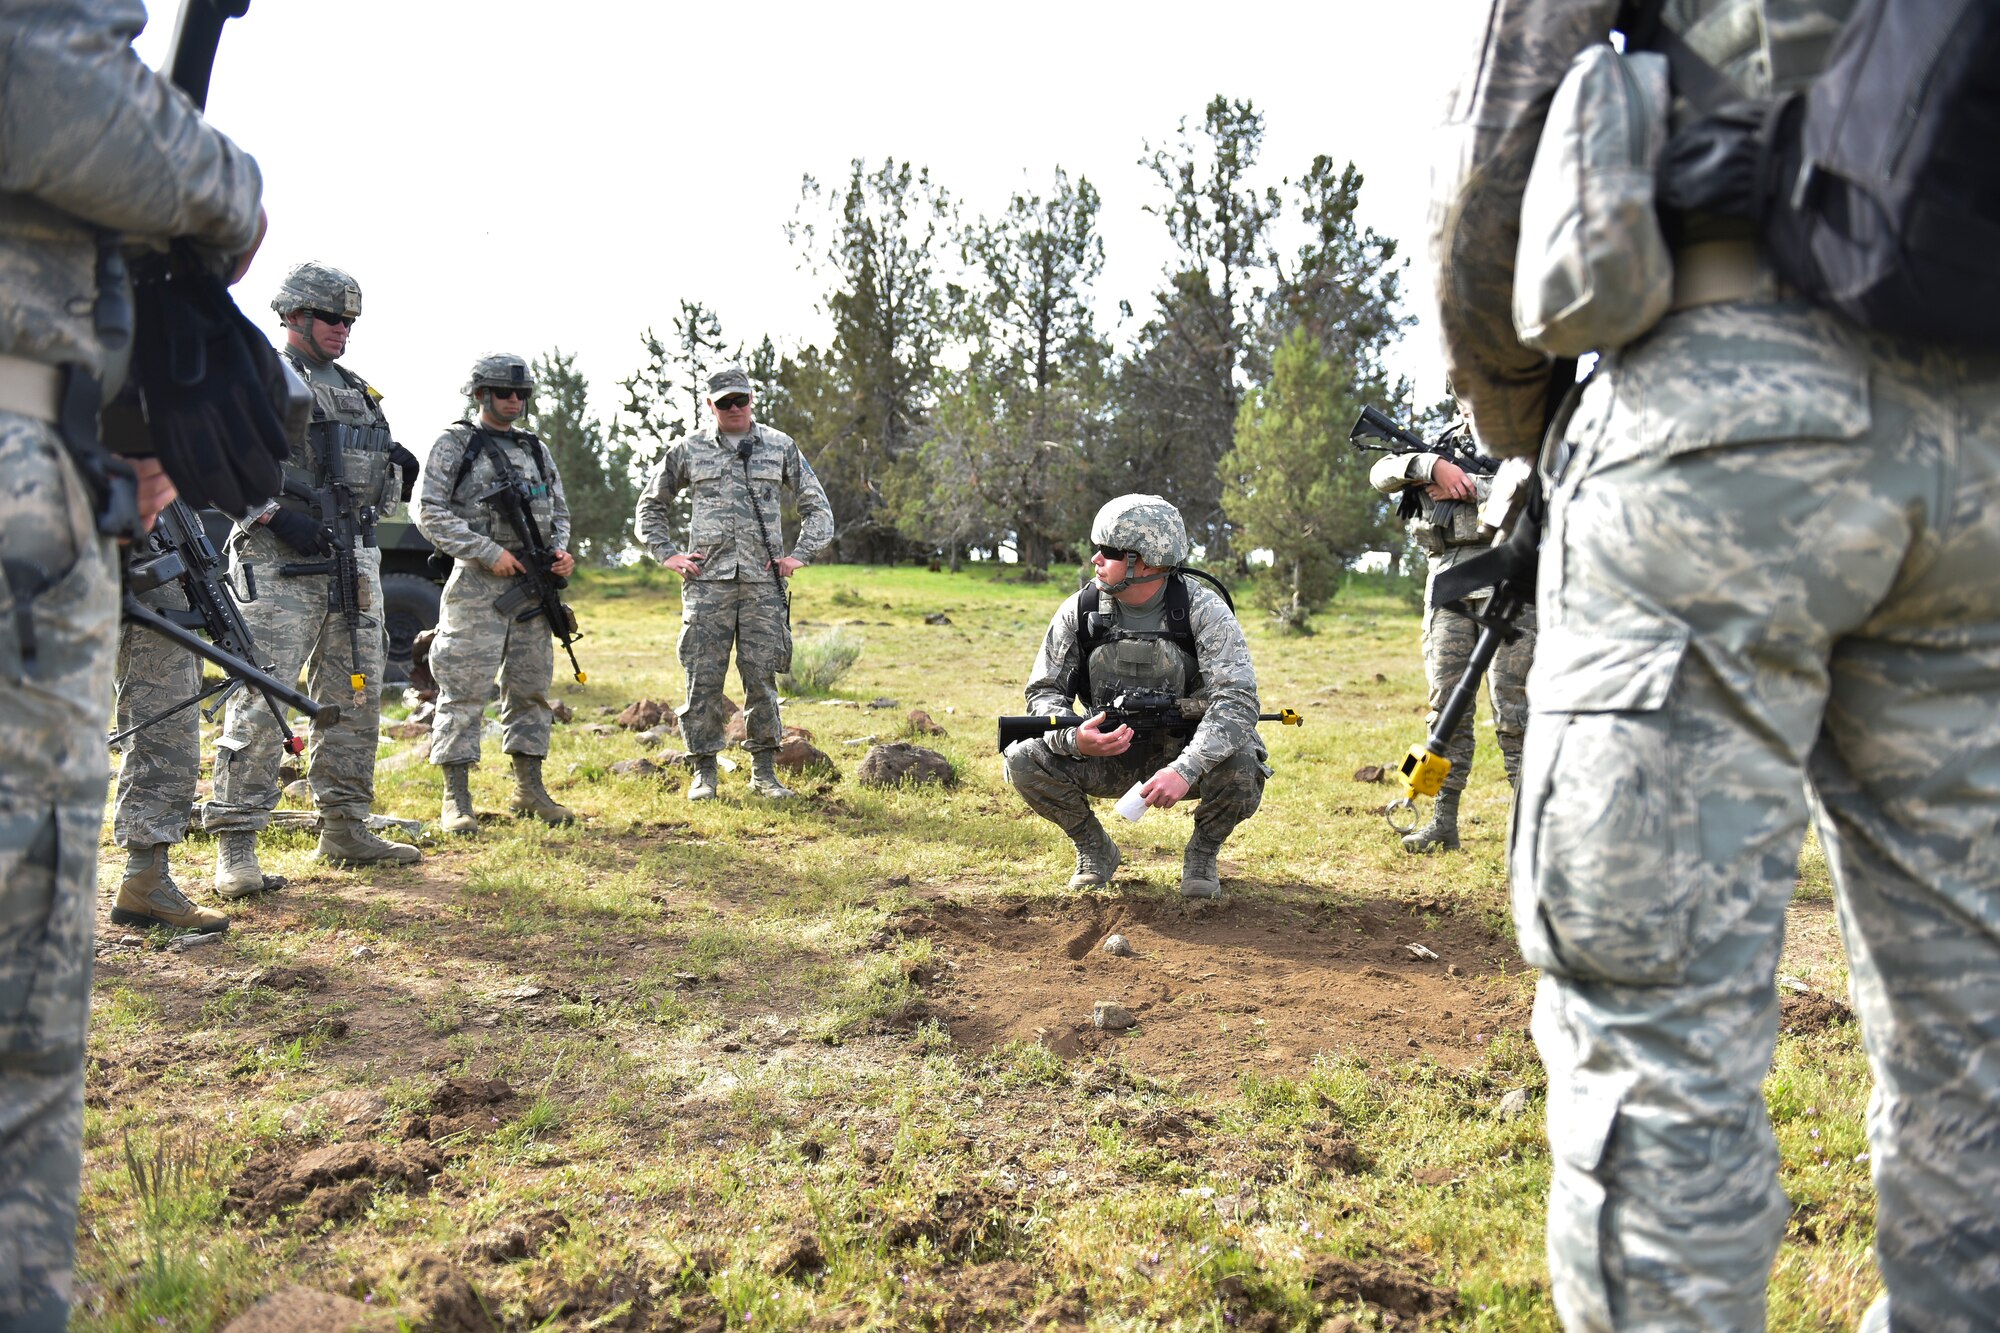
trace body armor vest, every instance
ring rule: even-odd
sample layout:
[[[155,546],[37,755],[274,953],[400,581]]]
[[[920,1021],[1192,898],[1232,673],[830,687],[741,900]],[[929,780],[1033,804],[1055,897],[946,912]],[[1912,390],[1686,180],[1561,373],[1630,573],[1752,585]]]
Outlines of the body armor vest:
[[[313,394],[313,417],[303,446],[295,448],[284,468],[288,479],[315,490],[330,483],[332,471],[325,461],[337,457],[344,482],[368,529],[385,508],[399,499],[390,452],[393,442],[390,429],[375,400],[362,381],[335,365],[342,384],[337,386],[315,379],[301,356],[288,347],[286,354]],[[302,501],[282,497],[280,503],[303,509]]]
[[[507,464],[531,492],[528,506],[544,542],[554,546],[555,508],[539,438],[521,430],[503,432],[470,428],[470,437],[450,499],[450,507],[475,532],[520,555],[524,542],[495,506],[484,499],[510,480]]]
[[[1103,641],[1088,652],[1091,711],[1104,708],[1121,695],[1134,690],[1166,690],[1176,698],[1188,697],[1201,680],[1196,660],[1162,628],[1154,632],[1128,629],[1119,623],[1123,608],[1105,611],[1114,619]],[[1185,739],[1161,733],[1157,736],[1157,747],[1168,759],[1179,754]],[[1115,598],[1101,594],[1100,603],[1116,608]]]

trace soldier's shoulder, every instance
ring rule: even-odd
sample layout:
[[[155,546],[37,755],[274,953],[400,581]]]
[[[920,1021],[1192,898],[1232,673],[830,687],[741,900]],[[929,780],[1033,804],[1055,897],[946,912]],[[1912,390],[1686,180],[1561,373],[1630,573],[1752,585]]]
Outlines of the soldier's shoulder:
[[[474,426],[469,422],[462,419],[446,425],[438,436],[437,445],[442,446],[448,444],[462,448],[474,434]]]
[[[1198,623],[1207,619],[1221,618],[1236,619],[1230,606],[1218,592],[1204,581],[1197,578],[1182,576],[1187,589],[1190,619]]]
[[[758,431],[765,439],[781,448],[797,448],[797,441],[786,432],[761,422],[758,422]]]

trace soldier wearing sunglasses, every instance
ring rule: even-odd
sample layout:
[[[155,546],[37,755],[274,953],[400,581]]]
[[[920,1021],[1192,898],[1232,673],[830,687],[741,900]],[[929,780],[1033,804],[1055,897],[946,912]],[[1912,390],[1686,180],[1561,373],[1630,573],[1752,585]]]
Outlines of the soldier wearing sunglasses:
[[[316,697],[332,697],[337,687],[361,678],[352,696],[339,689],[340,717],[333,725],[312,725],[307,778],[323,823],[316,856],[338,866],[415,862],[417,848],[377,837],[365,824],[373,804],[380,693],[385,654],[379,550],[374,543],[373,524],[412,491],[418,468],[415,456],[393,439],[376,389],[340,363],[362,306],[359,285],[342,270],[308,260],[292,268],[271,303],[287,334],[281,351],[313,393],[313,419],[305,442],[286,463],[286,492],[240,526],[230,543],[231,574],[240,589],[249,585],[242,570],[254,566],[256,598],[241,605],[244,619],[275,674],[289,681],[308,669]],[[219,835],[215,887],[222,898],[240,899],[283,886],[284,879],[262,873],[255,842],[279,799],[280,738],[275,720],[261,695],[243,690],[232,696],[215,760],[215,795],[204,822]],[[353,523],[359,627],[339,609],[333,562],[335,536],[302,493],[332,491]]]
[[[730,367],[710,377],[707,387],[715,423],[668,446],[637,508],[637,535],[650,554],[683,577],[683,620],[678,649],[687,680],[687,700],[680,711],[682,733],[697,768],[688,799],[713,799],[717,794],[716,760],[727,719],[722,688],[732,647],[737,654],[752,761],[751,791],[771,799],[792,795],[776,775],[775,755],[782,738],[775,676],[790,668],[792,645],[786,580],[833,541],[833,515],[821,484],[792,437],[754,421],[752,384],[742,367]],[[782,488],[791,488],[800,512],[800,531],[789,555],[783,553]],[[675,541],[670,506],[681,491],[690,492],[693,507],[687,548]]]
[[[551,625],[539,616],[523,620],[495,604],[518,586],[531,553],[493,501],[496,492],[525,486],[528,512],[554,555],[548,572],[566,579],[575,569],[565,491],[552,454],[536,436],[515,425],[528,409],[536,385],[528,362],[512,353],[491,353],[475,361],[463,390],[476,408],[466,419],[450,425],[434,444],[417,516],[418,527],[439,551],[454,560],[429,661],[440,690],[429,755],[446,778],[440,826],[451,835],[477,832],[469,775],[480,758],[483,709],[498,676],[503,747],[515,773],[512,813],[555,825],[573,822],[572,812],[554,800],[544,787],[543,764],[551,745],[552,704],[548,692],[555,671]]]

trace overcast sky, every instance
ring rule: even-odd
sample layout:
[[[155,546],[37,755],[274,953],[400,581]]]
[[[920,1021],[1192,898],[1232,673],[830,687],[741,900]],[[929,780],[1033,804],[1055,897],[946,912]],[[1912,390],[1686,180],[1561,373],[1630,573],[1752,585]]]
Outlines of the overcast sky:
[[[365,308],[345,360],[380,389],[397,435],[420,452],[461,409],[458,387],[473,357],[488,350],[576,352],[600,412],[613,407],[616,380],[640,366],[639,334],[650,324],[665,335],[683,297],[716,308],[731,342],[771,337],[786,350],[826,338],[821,287],[784,236],[807,172],[836,185],[855,156],[922,164],[971,211],[997,214],[1013,190],[1044,188],[1056,164],[1098,186],[1108,260],[1095,305],[1121,347],[1116,303],[1129,299],[1142,318],[1170,250],[1159,220],[1141,210],[1161,193],[1138,161],[1144,142],[1164,143],[1215,94],[1251,99],[1267,118],[1261,171],[1270,183],[1301,174],[1317,152],[1355,162],[1365,174],[1363,221],[1404,242],[1407,305],[1422,320],[1394,358],[1429,403],[1443,392],[1422,250],[1429,134],[1478,10],[1467,0],[1303,4],[1052,3],[701,6],[573,0],[561,7],[504,0],[259,0],[225,31],[208,107],[211,120],[259,158],[272,230],[237,299],[254,320],[276,327],[267,303],[288,267],[310,257],[347,269],[363,287]],[[137,49],[157,65],[172,33],[174,5],[160,2]]]

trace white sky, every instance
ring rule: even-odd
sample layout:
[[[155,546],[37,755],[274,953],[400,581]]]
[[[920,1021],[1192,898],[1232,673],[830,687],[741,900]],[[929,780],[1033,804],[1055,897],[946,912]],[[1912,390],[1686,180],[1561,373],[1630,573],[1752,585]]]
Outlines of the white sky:
[[[1364,171],[1363,222],[1403,242],[1406,302],[1421,319],[1393,360],[1428,404],[1443,393],[1422,248],[1429,134],[1478,14],[1469,0],[1268,4],[1095,3],[682,5],[578,0],[559,6],[504,0],[259,0],[225,31],[208,107],[211,120],[259,158],[271,232],[237,298],[254,321],[276,325],[266,303],[289,266],[310,257],[347,269],[363,287],[365,308],[345,360],[380,389],[399,437],[421,453],[462,405],[457,389],[473,357],[488,350],[576,352],[601,413],[640,361],[639,333],[651,323],[664,337],[683,297],[717,309],[728,340],[753,344],[768,332],[785,350],[826,338],[820,286],[782,235],[808,171],[829,185],[845,181],[850,158],[894,156],[924,166],[971,211],[997,214],[1015,188],[1043,189],[1057,163],[1098,186],[1109,262],[1095,293],[1101,327],[1114,328],[1120,297],[1143,316],[1170,248],[1158,219],[1140,210],[1161,193],[1136,159],[1217,94],[1251,99],[1265,115],[1264,177],[1299,176],[1318,152],[1354,162]],[[174,0],[159,0],[138,52],[158,64],[172,35]]]

